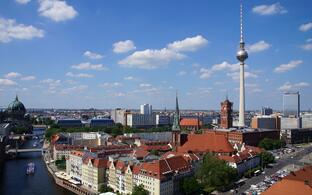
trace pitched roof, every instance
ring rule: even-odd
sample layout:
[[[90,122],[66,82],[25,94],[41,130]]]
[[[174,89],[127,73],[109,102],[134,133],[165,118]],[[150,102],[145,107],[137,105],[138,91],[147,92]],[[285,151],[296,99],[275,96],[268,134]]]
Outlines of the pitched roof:
[[[149,153],[149,152],[143,149],[137,148],[139,149],[134,150],[133,152],[133,156],[137,158],[142,158],[146,157]]]
[[[221,134],[217,134],[213,132],[209,133],[201,134],[189,134],[187,140],[182,146],[178,147],[178,152],[184,152],[186,153],[190,151],[195,152],[201,153],[214,152],[227,153],[234,152],[233,146],[231,145],[225,136]]]
[[[180,122],[180,126],[201,126],[202,124],[202,122],[197,118],[182,118]]]
[[[312,194],[312,166],[306,166],[304,168],[292,173],[285,177],[280,181],[273,185],[261,194],[266,195],[283,195],[288,194],[305,195]]]
[[[94,167],[101,168],[108,168],[109,164],[107,159],[100,158],[96,158],[89,156],[88,156],[84,159],[83,160],[83,164],[88,164],[90,160],[91,162],[91,163]]]
[[[179,172],[190,171],[191,167],[191,165],[181,156],[175,156],[173,157],[156,161],[148,163],[142,163],[141,168],[141,170],[140,174],[143,174],[147,176],[156,178],[161,180],[165,179],[168,175],[169,174],[174,174]]]

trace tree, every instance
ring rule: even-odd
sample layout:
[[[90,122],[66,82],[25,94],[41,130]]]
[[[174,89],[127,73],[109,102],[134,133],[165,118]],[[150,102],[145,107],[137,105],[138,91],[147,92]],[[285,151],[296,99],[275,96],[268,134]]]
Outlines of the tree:
[[[100,193],[111,192],[113,192],[113,189],[110,187],[106,185],[101,185],[100,189],[99,190]]]
[[[260,153],[261,161],[262,166],[264,167],[269,164],[272,163],[276,162],[275,161],[275,160],[274,156],[270,153],[266,151],[264,151]]]
[[[189,177],[185,178],[182,182],[182,187],[183,191],[186,195],[193,194],[200,194],[201,190],[202,192],[202,187],[198,182],[196,178],[192,177]]]
[[[139,184],[141,185],[136,185],[134,186],[132,191],[132,195],[148,195],[149,193],[146,189],[145,191],[143,184]]]
[[[265,149],[266,150],[271,150],[280,148],[285,146],[286,144],[285,140],[273,139],[268,138],[264,138],[264,139],[260,141],[258,146]]]
[[[202,185],[203,189],[206,193],[210,193],[215,190],[225,190],[232,186],[234,182],[237,178],[237,170],[231,167],[224,161],[217,158],[211,154],[206,154],[204,157],[203,162],[198,172],[197,173],[197,177]]]
[[[159,156],[159,152],[156,150],[151,150],[150,154],[154,155]]]

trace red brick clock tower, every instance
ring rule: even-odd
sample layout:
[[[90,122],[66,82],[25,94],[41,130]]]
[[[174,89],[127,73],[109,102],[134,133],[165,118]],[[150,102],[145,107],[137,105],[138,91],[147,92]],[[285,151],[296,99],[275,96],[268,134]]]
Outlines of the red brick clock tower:
[[[232,127],[233,120],[232,117],[232,109],[233,103],[231,102],[227,99],[223,102],[221,102],[221,126],[220,124],[221,128],[229,129],[228,128]]]

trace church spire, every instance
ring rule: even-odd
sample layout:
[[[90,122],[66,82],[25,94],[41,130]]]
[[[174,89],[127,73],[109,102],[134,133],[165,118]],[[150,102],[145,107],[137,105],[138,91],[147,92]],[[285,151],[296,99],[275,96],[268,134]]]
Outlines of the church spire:
[[[174,119],[172,129],[174,131],[180,131],[180,115],[179,110],[178,99],[178,95],[176,91],[176,110],[174,115]]]
[[[18,101],[18,95],[16,93],[15,101]]]

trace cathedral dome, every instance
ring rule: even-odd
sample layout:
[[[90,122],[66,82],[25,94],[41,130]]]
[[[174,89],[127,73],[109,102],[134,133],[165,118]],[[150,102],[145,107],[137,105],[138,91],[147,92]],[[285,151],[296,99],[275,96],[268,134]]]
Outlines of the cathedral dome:
[[[25,105],[24,107],[23,103],[18,100],[18,96],[16,96],[15,100],[11,102],[8,106],[7,110],[6,111],[11,114],[17,114],[24,115],[26,112]]]

